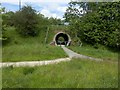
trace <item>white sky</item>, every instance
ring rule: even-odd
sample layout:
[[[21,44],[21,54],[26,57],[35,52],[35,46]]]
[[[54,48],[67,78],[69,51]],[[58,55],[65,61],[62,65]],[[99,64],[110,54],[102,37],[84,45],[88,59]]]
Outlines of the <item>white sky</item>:
[[[66,5],[71,1],[76,1],[74,0],[21,0],[22,4],[22,6],[26,4],[26,3],[30,3],[31,6],[34,7],[32,6],[37,6],[38,11],[42,14],[47,17],[51,17],[63,19],[64,12],[65,12],[68,6]],[[6,3],[10,5],[18,5],[20,0],[0,0],[1,3]],[[18,8],[18,6],[16,7],[9,6],[11,7],[7,6],[5,8],[9,9],[7,10],[12,10],[16,8]],[[96,0],[76,0],[79,1],[98,1]],[[103,0],[97,0],[100,1],[105,1]],[[39,10],[38,8],[39,6]],[[34,9],[36,9],[35,7]]]
[[[39,11],[40,13],[47,17],[51,17],[58,18],[62,19],[63,16],[65,11],[66,11],[67,7],[67,4],[72,0],[30,0],[32,1],[28,0],[21,0],[23,6],[24,5],[27,3],[35,4],[34,5],[35,7],[35,5],[41,8]],[[1,0],[2,3],[5,3],[13,5],[18,5],[20,0]],[[10,8],[9,9],[10,11]]]

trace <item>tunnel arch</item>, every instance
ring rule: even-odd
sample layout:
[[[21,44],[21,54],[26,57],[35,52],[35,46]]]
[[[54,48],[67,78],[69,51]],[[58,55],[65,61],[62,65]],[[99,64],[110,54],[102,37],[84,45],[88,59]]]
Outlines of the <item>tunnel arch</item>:
[[[69,46],[71,42],[71,39],[69,35],[64,32],[58,32],[54,37],[53,41],[55,42],[55,45],[64,45]],[[65,40],[60,41],[59,37],[60,39],[60,37],[64,39]]]

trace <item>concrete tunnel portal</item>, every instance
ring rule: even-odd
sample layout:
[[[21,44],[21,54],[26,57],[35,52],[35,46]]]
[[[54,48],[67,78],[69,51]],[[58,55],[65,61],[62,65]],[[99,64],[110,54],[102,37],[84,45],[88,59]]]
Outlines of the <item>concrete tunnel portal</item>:
[[[69,35],[64,32],[58,32],[54,37],[53,41],[54,41],[56,46],[61,45],[69,46],[71,42],[71,39]]]

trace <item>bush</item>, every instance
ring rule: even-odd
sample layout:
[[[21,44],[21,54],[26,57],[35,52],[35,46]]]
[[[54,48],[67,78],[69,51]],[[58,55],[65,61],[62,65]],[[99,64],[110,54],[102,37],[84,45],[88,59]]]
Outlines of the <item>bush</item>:
[[[10,42],[10,38],[9,38],[5,37],[7,38],[2,38],[2,45],[5,45],[9,43]]]
[[[2,45],[5,45],[10,42],[10,36],[9,38],[6,34],[7,28],[6,30],[6,25],[2,25],[2,35],[1,42],[2,40]]]
[[[78,10],[80,9],[75,8],[75,4],[81,7],[81,5],[77,2],[72,2],[72,4],[74,7],[74,9],[70,4],[67,10],[70,12],[66,12],[65,17],[66,15],[66,19],[69,19],[69,26],[71,34],[73,34],[75,37],[75,33],[82,41],[83,42],[85,42],[89,44],[94,45],[95,48],[98,48],[100,43],[101,44],[107,46],[107,47],[116,48],[120,47],[119,36],[120,38],[120,12],[119,6],[120,8],[120,2],[114,2],[98,3],[93,3],[96,4],[97,9],[93,9],[94,7],[93,5],[91,9],[89,11],[91,10],[91,12],[89,12],[85,13],[82,17],[80,16]],[[74,16],[73,13],[75,12],[76,12]],[[75,18],[76,16],[78,17],[76,18]],[[85,7],[87,7],[86,5]],[[71,17],[69,16],[73,16]]]
[[[29,6],[24,6],[21,10],[16,12],[14,16],[14,21],[15,25],[17,28],[17,30],[21,35],[26,36],[36,36],[38,32],[37,28],[38,20],[37,19],[38,17],[35,10],[31,8],[33,7]]]

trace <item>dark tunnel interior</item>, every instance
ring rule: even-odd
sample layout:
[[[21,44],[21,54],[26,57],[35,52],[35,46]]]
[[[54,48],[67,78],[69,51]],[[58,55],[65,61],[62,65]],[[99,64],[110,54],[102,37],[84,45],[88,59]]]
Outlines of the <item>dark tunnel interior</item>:
[[[62,33],[61,33],[57,35],[55,39],[57,45],[67,45],[67,44],[69,40],[68,36],[66,34]]]

